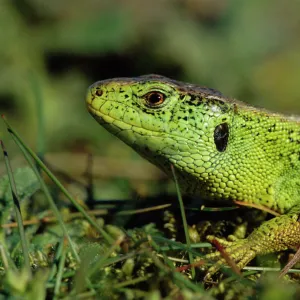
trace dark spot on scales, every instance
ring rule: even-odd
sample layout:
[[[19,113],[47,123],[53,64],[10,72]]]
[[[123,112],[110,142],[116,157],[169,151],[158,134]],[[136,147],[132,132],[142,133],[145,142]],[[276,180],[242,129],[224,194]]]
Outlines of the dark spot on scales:
[[[199,101],[200,103],[199,104],[202,102],[203,98],[198,95],[195,95],[191,94],[190,96],[190,100],[193,101]]]
[[[275,142],[279,139],[278,138],[274,138],[272,139],[268,139],[267,138],[266,143]]]

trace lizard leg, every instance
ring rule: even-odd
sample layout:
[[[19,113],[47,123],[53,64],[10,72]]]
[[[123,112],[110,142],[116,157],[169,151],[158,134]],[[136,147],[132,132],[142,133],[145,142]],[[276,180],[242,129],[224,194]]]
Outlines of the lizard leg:
[[[300,223],[298,220],[298,213],[295,212],[277,217],[265,222],[257,229],[252,232],[246,239],[242,239],[231,242],[223,239],[212,236],[207,236],[208,240],[212,242],[215,240],[222,246],[229,257],[237,266],[240,269],[247,265],[256,255],[264,254],[295,248],[300,246]],[[226,265],[226,261],[218,251],[214,253],[206,255],[207,260],[208,259],[218,260],[208,271],[205,279],[209,279],[211,275],[218,271],[222,265]]]

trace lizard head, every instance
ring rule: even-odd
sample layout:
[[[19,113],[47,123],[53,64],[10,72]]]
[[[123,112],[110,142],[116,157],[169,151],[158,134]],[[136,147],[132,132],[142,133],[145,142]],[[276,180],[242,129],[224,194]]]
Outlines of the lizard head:
[[[210,200],[237,200],[266,206],[282,212],[292,206],[290,199],[299,199],[299,180],[297,174],[299,167],[299,133],[295,124],[297,120],[251,107],[241,102],[226,98],[218,91],[169,79],[159,75],[147,75],[139,77],[111,79],[97,82],[88,89],[86,100],[88,110],[99,123],[134,149],[141,155],[172,176],[171,163],[175,168],[177,177],[182,190],[189,194],[199,194]],[[291,184],[293,180],[293,190],[286,184]],[[295,193],[290,198],[291,190]]]
[[[99,123],[134,149],[141,155],[170,175],[170,165],[173,164],[176,169],[181,184],[186,192],[193,193],[199,190],[203,193],[203,186],[216,181],[220,169],[226,167],[218,162],[226,159],[227,149],[230,145],[230,138],[231,124],[234,112],[234,104],[229,100],[224,99],[220,92],[214,90],[180,82],[157,75],[147,75],[134,78],[122,78],[99,81],[89,87],[86,99],[88,110]]]

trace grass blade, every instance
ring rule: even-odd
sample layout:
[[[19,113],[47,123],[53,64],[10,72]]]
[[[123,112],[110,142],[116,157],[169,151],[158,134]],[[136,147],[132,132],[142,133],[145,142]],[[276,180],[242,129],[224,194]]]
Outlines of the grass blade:
[[[64,195],[68,198],[78,211],[82,213],[83,215],[91,225],[92,225],[100,232],[107,242],[112,243],[113,239],[100,227],[94,219],[89,216],[89,215],[81,205],[77,203],[77,202],[66,189],[59,181],[56,177],[47,167],[35,153],[25,144],[21,138],[17,133],[9,124],[6,119],[2,116],[3,119],[7,127],[8,132],[12,134],[11,135],[15,137],[18,142],[18,145],[22,145],[38,165],[51,179],[59,188]]]
[[[189,235],[188,227],[186,219],[185,211],[183,202],[179,186],[177,178],[175,172],[174,166],[172,165],[171,164],[171,168],[175,183],[180,208],[183,224],[186,241],[187,246],[190,250],[191,248],[191,243]],[[193,279],[195,276],[195,268],[193,267],[193,263],[194,261],[192,253],[189,250],[188,253],[190,265],[192,265],[191,271],[192,277]]]
[[[33,170],[38,179],[41,186],[41,188],[45,195],[46,199],[48,202],[52,210],[62,229],[63,233],[67,239],[69,243],[72,252],[76,260],[79,262],[80,260],[79,256],[75,248],[75,246],[68,232],[62,217],[51,195],[49,190],[35,165],[24,148],[19,142],[14,135],[12,137],[15,142],[19,147],[28,163]]]
[[[5,163],[11,188],[13,198],[13,202],[16,216],[16,221],[17,219],[19,233],[20,235],[22,251],[23,251],[24,261],[25,268],[30,272],[30,266],[29,253],[27,240],[25,234],[21,212],[20,205],[20,201],[18,196],[16,187],[11,167],[7,152],[4,145],[3,141],[2,140],[0,141],[4,156]]]
[[[55,295],[54,299],[58,299],[57,298],[59,294],[61,283],[63,272],[65,264],[66,256],[66,247],[64,239],[62,242],[62,251],[59,263],[58,268],[55,285],[54,291],[54,295]]]

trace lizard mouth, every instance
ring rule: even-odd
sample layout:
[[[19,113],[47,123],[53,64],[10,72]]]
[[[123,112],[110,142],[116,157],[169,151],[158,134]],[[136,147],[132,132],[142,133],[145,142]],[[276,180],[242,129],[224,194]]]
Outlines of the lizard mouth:
[[[92,116],[96,119],[96,121],[100,123],[101,125],[110,124],[114,121],[114,119],[106,114],[102,113],[100,107],[99,108],[95,108],[93,105],[93,103],[95,99],[95,94],[90,90],[89,90],[86,96],[85,102],[86,100],[86,105],[87,109]]]
[[[116,135],[118,135],[122,132],[126,131],[130,131],[134,134],[142,135],[147,136],[155,136],[165,138],[174,138],[175,141],[179,139],[186,142],[195,144],[196,142],[193,140],[177,134],[164,132],[160,131],[151,130],[144,128],[141,126],[135,126],[127,123],[119,119],[110,116],[103,112],[99,109],[95,109],[92,105],[92,100],[87,99],[87,108],[90,113],[96,121],[100,124],[107,130]]]
[[[114,119],[102,113],[94,108],[93,108],[91,104],[87,104],[87,108],[89,112],[97,122],[99,122],[100,125],[104,125],[108,124],[109,125],[113,123]]]
[[[112,117],[104,113],[103,113],[98,109],[93,108],[91,104],[89,102],[87,105],[88,110],[93,117],[102,125],[109,125],[104,127],[108,129],[113,126],[115,130],[117,127],[120,131],[123,130],[133,130],[133,126],[122,121],[118,119]],[[116,133],[114,129],[112,133]]]

